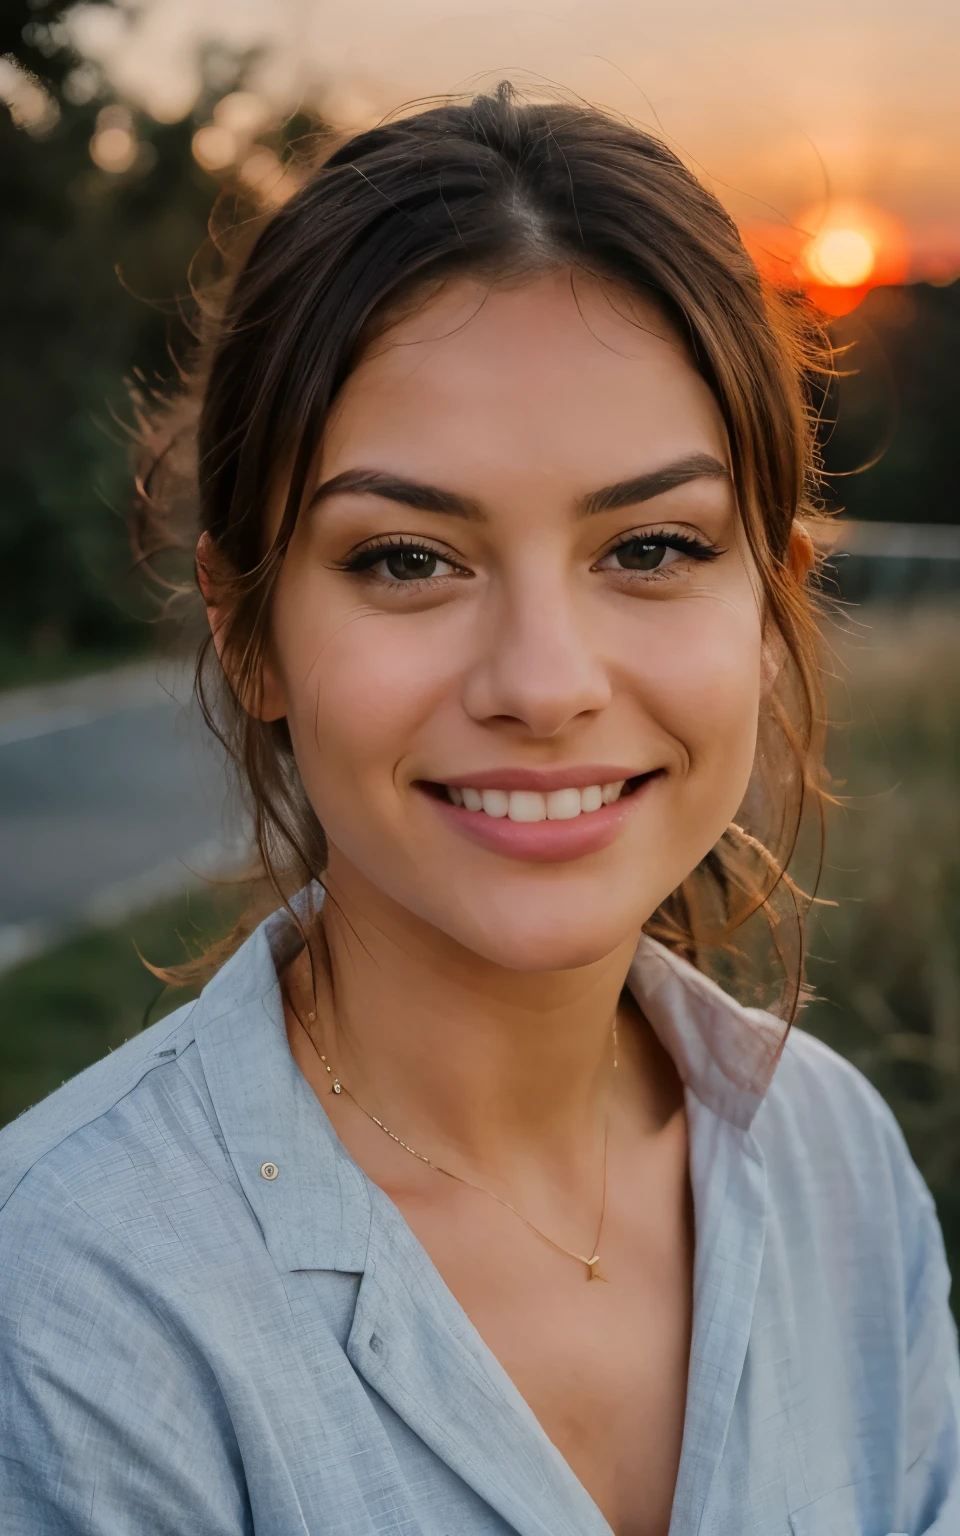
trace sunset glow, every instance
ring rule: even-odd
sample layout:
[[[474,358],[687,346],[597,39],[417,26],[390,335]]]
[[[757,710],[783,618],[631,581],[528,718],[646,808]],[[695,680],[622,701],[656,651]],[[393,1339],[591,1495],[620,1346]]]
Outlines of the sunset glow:
[[[873,245],[866,235],[858,229],[827,229],[815,238],[806,254],[806,263],[812,273],[824,283],[844,287],[857,286],[867,282],[876,265]]]
[[[906,280],[910,266],[910,242],[904,225],[884,208],[864,200],[848,199],[809,209],[796,221],[803,238],[795,270],[800,282],[813,301],[827,314],[839,316],[855,308],[873,287],[897,285]]]
[[[912,258],[906,227],[888,211],[869,201],[849,199],[807,208],[793,223],[744,225],[742,232],[745,243],[762,274],[779,287],[803,289],[816,305],[828,315],[839,316],[855,308],[873,287],[899,285],[907,280]]]
[[[908,15],[892,5],[870,8],[867,31],[825,0],[814,0],[799,14],[751,0],[726,8],[708,0],[678,0],[670,6],[638,6],[630,0],[546,0],[532,8],[501,0],[368,0],[332,7],[292,0],[184,0],[69,0],[62,24],[80,62],[70,81],[92,72],[123,102],[165,124],[191,118],[191,132],[217,128],[234,137],[232,158],[219,132],[197,140],[198,163],[219,179],[240,170],[260,137],[299,112],[342,130],[359,131],[408,104],[452,92],[465,98],[507,76],[529,94],[589,100],[663,136],[724,203],[763,265],[776,267],[780,279],[819,295],[830,313],[854,306],[869,288],[904,281],[950,282],[960,275],[960,205],[957,198],[960,122],[955,106],[960,7],[945,0],[916,0]],[[0,99],[16,94],[21,121],[29,127],[43,106],[0,60]],[[245,61],[237,73],[207,80],[211,60]],[[118,155],[119,138],[97,148]],[[838,211],[852,199],[861,200],[856,211]]]

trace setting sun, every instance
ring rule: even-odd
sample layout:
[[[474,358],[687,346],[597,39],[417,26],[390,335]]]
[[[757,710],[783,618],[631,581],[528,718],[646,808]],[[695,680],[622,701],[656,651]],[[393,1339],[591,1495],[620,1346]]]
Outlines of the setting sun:
[[[867,236],[858,230],[849,228],[839,229],[833,228],[821,232],[815,239],[806,253],[806,261],[810,271],[823,282],[845,287],[861,285],[869,279],[875,266],[875,250]]]
[[[898,285],[906,280],[910,265],[909,241],[903,224],[882,207],[862,199],[849,199],[809,207],[789,222],[746,225],[742,231],[747,247],[763,274],[781,287],[801,287],[824,313],[837,317],[856,307],[872,287]]]
[[[844,314],[857,305],[871,288],[904,282],[909,268],[909,248],[904,226],[886,210],[868,201],[848,199],[809,209],[798,218],[796,226],[803,236],[794,269],[803,287],[824,312],[834,315]]]

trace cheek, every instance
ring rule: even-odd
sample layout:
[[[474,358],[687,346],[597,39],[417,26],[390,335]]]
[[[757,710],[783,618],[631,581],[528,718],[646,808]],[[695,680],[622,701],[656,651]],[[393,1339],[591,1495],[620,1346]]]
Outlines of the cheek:
[[[363,800],[365,816],[377,808],[390,809],[395,770],[445,697],[454,657],[448,636],[440,647],[429,614],[396,621],[392,615],[355,607],[338,615],[319,598],[306,602],[289,602],[276,632],[276,644],[295,754],[304,786],[319,817],[335,837],[334,822]]]
[[[644,684],[653,715],[677,744],[689,780],[713,789],[726,803],[733,795],[736,804],[746,788],[754,757],[760,699],[761,661],[761,622],[752,603],[733,603],[720,598],[705,598],[681,610],[681,604],[666,614],[643,661]]]

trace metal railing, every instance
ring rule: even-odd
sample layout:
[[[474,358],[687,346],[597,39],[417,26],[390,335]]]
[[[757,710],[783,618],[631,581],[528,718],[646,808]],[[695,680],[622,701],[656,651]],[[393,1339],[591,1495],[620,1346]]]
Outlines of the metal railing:
[[[838,519],[817,530],[818,543],[829,553],[824,573],[825,591],[849,601],[910,601],[934,597],[953,598],[960,596],[960,524],[947,524],[875,522]]]

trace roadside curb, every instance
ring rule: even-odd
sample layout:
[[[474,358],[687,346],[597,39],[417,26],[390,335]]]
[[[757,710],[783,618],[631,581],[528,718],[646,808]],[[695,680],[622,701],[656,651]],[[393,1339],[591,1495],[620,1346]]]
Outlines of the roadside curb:
[[[182,856],[170,858],[144,872],[109,885],[95,892],[68,917],[55,922],[0,925],[0,977],[86,932],[113,928],[153,906],[219,879],[228,879],[240,875],[250,862],[250,850],[244,842],[229,843],[211,837]]]
[[[88,723],[109,714],[131,709],[154,706],[164,700],[181,705],[189,703],[193,681],[193,663],[191,658],[155,658],[71,679],[0,693],[0,746]]]

